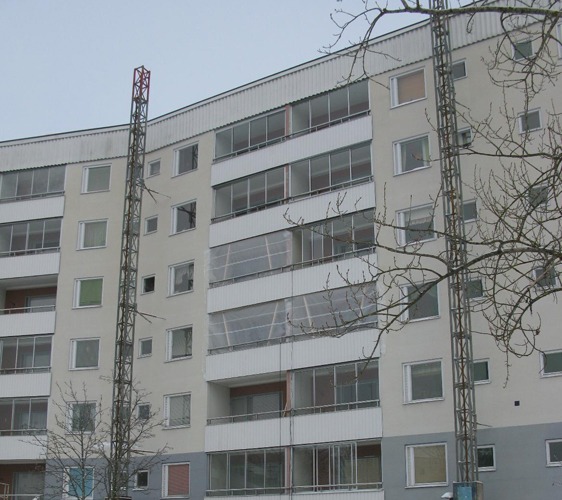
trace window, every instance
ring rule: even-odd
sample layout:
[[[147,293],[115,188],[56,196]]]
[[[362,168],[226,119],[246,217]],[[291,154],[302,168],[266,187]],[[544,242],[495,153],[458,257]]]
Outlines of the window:
[[[148,489],[149,485],[149,471],[147,470],[141,470],[136,473],[135,478],[135,489]]]
[[[491,445],[484,446],[477,446],[477,462],[479,471],[492,471],[496,470],[495,451],[495,447]]]
[[[110,182],[110,165],[103,166],[85,167],[83,173],[82,193],[87,193],[105,191],[109,190]]]
[[[531,186],[529,189],[527,194],[530,207],[535,209],[539,208],[543,208],[543,209],[547,207],[550,193],[549,187],[545,185],[540,185],[538,186]]]
[[[98,248],[106,246],[107,224],[107,220],[100,220],[96,221],[84,221],[79,223],[79,249]]]
[[[424,68],[406,74],[391,78],[391,95],[392,107],[393,107],[412,102],[425,98]]]
[[[163,464],[163,495],[165,498],[178,497],[185,497],[189,496],[190,490],[190,463],[178,463],[176,464]]]
[[[447,476],[447,463],[446,459],[447,453],[446,444],[430,444],[406,446],[407,480],[407,486],[445,485],[448,481]]]
[[[541,353],[541,373],[543,377],[549,376],[562,375],[562,351],[552,351]]]
[[[149,420],[151,416],[151,409],[150,404],[146,403],[146,404],[143,403],[138,405],[138,415],[137,415],[139,420]]]
[[[147,173],[149,177],[155,176],[160,174],[161,164],[160,160],[156,160],[151,162],[148,164],[148,171]]]
[[[8,337],[0,338],[0,374],[21,373],[29,373],[43,371],[47,371],[51,365],[51,336],[27,336],[23,337]]]
[[[144,294],[154,292],[155,288],[155,276],[148,276],[142,278],[142,293]]]
[[[85,369],[98,368],[99,364],[99,344],[100,340],[97,338],[95,339],[76,339],[71,341],[71,369]]]
[[[466,65],[466,61],[462,60],[464,61],[461,61],[453,62],[452,67],[452,74],[453,80],[456,80],[464,78],[467,76]]]
[[[70,467],[66,469],[64,484],[63,496],[64,498],[93,499],[94,487],[94,467],[86,467],[82,468],[78,467]]]
[[[516,61],[520,61],[530,59],[533,55],[533,49],[531,40],[526,40],[518,42],[513,44],[513,59]]]
[[[547,465],[552,466],[562,466],[562,439],[555,440],[546,440],[547,461]]]
[[[469,278],[467,285],[467,296],[469,300],[482,298],[484,295],[483,282],[481,278]]]
[[[74,307],[79,308],[101,306],[102,300],[103,278],[84,278],[75,280],[75,288]]]
[[[489,364],[488,360],[473,361],[473,380],[475,384],[480,384],[490,382],[489,373]]]
[[[398,174],[404,173],[430,166],[429,161],[429,137],[426,135],[423,136],[399,142],[394,144],[395,164],[395,173]]]
[[[469,147],[472,143],[473,138],[472,137],[472,131],[470,127],[458,130],[457,143],[460,148],[464,148]]]
[[[399,238],[400,245],[406,245],[431,240],[436,238],[434,230],[434,213],[432,204],[420,207],[414,208],[398,212]]]
[[[553,288],[557,286],[557,281],[556,270],[551,264],[549,267],[537,267],[533,269],[533,279],[537,288],[541,289],[545,289]]]
[[[60,245],[61,221],[60,217],[55,219],[49,219],[37,220],[0,225],[0,256],[10,256],[31,253],[37,253],[45,251],[55,251],[59,249]]]
[[[404,397],[406,403],[443,399],[442,372],[441,365],[441,361],[412,363],[404,365]]]
[[[37,169],[8,172],[0,174],[0,200],[21,199],[46,196],[60,194],[64,192],[65,172],[65,165],[59,166],[45,167]]]
[[[194,265],[192,261],[188,263],[183,263],[172,266],[170,266],[170,289],[169,291],[170,295],[175,295],[193,290],[193,285]]]
[[[438,291],[437,284],[429,283],[405,286],[402,290],[405,300],[404,306],[411,305],[405,312],[405,320],[413,321],[428,318],[439,316]]]
[[[94,432],[96,423],[96,402],[77,402],[75,403],[71,403],[70,408],[70,413],[69,432],[88,433]]]
[[[172,214],[172,234],[174,234],[195,228],[196,226],[196,202],[192,201],[172,208],[173,213]]]
[[[192,327],[183,327],[167,331],[167,354],[166,359],[169,361],[191,357],[192,353]]]
[[[0,399],[0,437],[5,433],[8,435],[20,435],[46,433],[48,401],[46,398],[27,398],[7,399]]]
[[[152,353],[152,338],[145,338],[139,340],[139,357],[143,357],[150,356]]]
[[[175,155],[175,164],[174,175],[179,175],[197,169],[198,165],[198,146],[199,145],[195,144],[176,150]]]
[[[529,112],[519,114],[518,118],[519,122],[520,133],[524,133],[533,131],[542,128],[540,114],[540,110],[527,111]]]
[[[165,427],[173,427],[186,426],[190,425],[190,408],[191,394],[180,394],[178,395],[170,395],[164,397],[165,415]]]
[[[158,227],[158,216],[153,216],[145,219],[145,234],[156,232]]]
[[[476,200],[471,200],[463,203],[463,218],[465,223],[473,221],[477,219],[478,215]]]

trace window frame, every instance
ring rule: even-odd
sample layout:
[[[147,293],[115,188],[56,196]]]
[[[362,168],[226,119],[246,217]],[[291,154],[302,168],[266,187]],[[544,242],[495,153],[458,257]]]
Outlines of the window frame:
[[[472,127],[468,126],[466,127],[462,127],[457,130],[457,146],[462,149],[463,148],[467,148],[471,146],[474,140],[473,134],[472,131]],[[467,131],[470,137],[470,141],[466,142],[466,141],[461,142],[460,140]]]
[[[191,493],[191,471],[190,462],[176,462],[172,463],[166,463],[162,464],[162,498],[186,498],[190,497]],[[183,493],[179,495],[169,495],[169,466],[177,466],[179,465],[183,465],[187,466],[188,470],[188,478],[187,493]]]
[[[396,108],[412,103],[421,101],[427,99],[427,88],[425,76],[425,67],[418,67],[418,68],[410,70],[406,72],[390,77],[391,101],[391,109]],[[423,72],[424,92],[424,96],[419,98],[414,99],[409,101],[402,102],[398,102],[398,80],[403,77],[414,74],[419,72]]]
[[[68,419],[67,434],[77,434],[81,433],[86,434],[91,434],[95,432],[97,423],[98,415],[98,410],[97,401],[87,400],[89,401],[73,401],[68,403]],[[74,415],[75,407],[80,405],[81,406],[87,405],[89,406],[94,405],[93,409],[92,420],[92,430],[74,429]]]
[[[481,472],[488,472],[495,471],[496,469],[496,456],[495,445],[478,445],[477,448],[477,459],[478,471]],[[483,466],[481,467],[478,463],[478,451],[482,449],[491,449],[492,451],[492,455],[493,465],[489,466]]]
[[[74,285],[73,309],[86,309],[91,308],[102,307],[103,303],[103,284],[104,278],[101,276],[95,276],[97,277],[92,277],[76,278]],[[99,304],[84,305],[80,305],[80,295],[82,286],[82,282],[89,281],[93,281],[96,280],[101,280],[100,300]]]
[[[79,221],[78,242],[77,246],[77,250],[88,250],[93,249],[106,248],[107,246],[108,223],[108,219],[97,219],[95,220]],[[85,246],[84,242],[86,234],[86,226],[89,224],[101,223],[99,222],[105,222],[105,229],[104,240],[103,244],[94,246]]]
[[[423,205],[413,206],[409,208],[397,211],[397,219],[398,225],[397,229],[398,233],[398,244],[403,247],[411,245],[419,245],[428,242],[437,240],[437,234],[435,231],[435,208],[433,204],[425,204]],[[424,210],[425,209],[429,209],[428,214],[431,218],[432,223],[431,228],[434,236],[413,240],[407,240],[407,231],[410,226],[406,226],[406,216],[415,212]]]
[[[198,170],[198,141],[193,143],[187,144],[177,148],[173,150],[174,158],[173,169],[173,173],[172,177],[176,177],[182,175]],[[181,172],[179,171],[180,163],[180,153],[185,150],[190,148],[193,149],[192,155],[193,159],[192,164],[192,168]]]
[[[135,473],[134,490],[142,490],[140,491],[148,490],[150,487],[150,474],[148,469],[142,469],[144,470],[139,470]],[[143,485],[139,486],[138,481],[139,483],[138,478],[140,474],[146,474],[146,485]]]
[[[562,443],[562,439],[548,439],[545,441],[546,449],[546,463],[547,467],[562,467],[562,457],[560,460],[554,461],[551,458],[551,452],[550,447],[549,445],[553,443]]]
[[[141,295],[143,295],[150,294],[155,292],[155,274],[144,276],[141,278],[142,284]],[[146,290],[146,284],[147,280],[152,280],[153,281],[152,290]]]
[[[150,419],[151,417],[151,407],[150,403],[138,403],[137,408],[137,414],[136,416],[138,420],[140,420],[145,421]],[[145,407],[147,410],[147,415],[143,414]],[[142,411],[140,410],[143,409]]]
[[[518,113],[517,118],[519,130],[520,135],[531,133],[543,129],[542,117],[540,112],[540,108],[535,108],[522,112]],[[527,120],[528,116],[535,113],[539,114],[538,115],[539,126],[531,128],[527,128],[524,126]]]
[[[447,442],[437,442],[435,443],[424,443],[409,445],[405,445],[406,465],[406,488],[420,488],[441,486],[445,486],[449,484],[448,469],[448,457]],[[437,446],[445,448],[444,449],[445,481],[441,482],[427,483],[415,483],[415,462],[414,449],[424,447],[437,447]]]
[[[548,378],[562,376],[562,370],[558,371],[549,372],[545,372],[545,368],[547,364],[546,357],[549,354],[558,354],[562,355],[562,349],[558,349],[556,350],[552,350],[540,352],[539,359],[540,357],[540,372],[541,378]]]
[[[530,37],[526,39],[516,41],[511,44],[512,52],[512,57],[513,61],[518,62],[524,62],[529,60],[533,58],[535,54],[533,46],[533,41]],[[529,44],[530,48],[530,55],[524,55],[522,51],[518,47],[524,44]]]
[[[111,187],[111,164],[102,164],[100,165],[83,166],[83,170],[82,179],[81,194],[97,193],[102,192],[106,192],[110,191]],[[89,175],[91,170],[102,169],[106,169],[107,167],[108,171],[107,188],[92,190],[88,189],[89,183]]]
[[[431,147],[430,138],[429,134],[420,134],[420,135],[409,137],[393,142],[394,160],[394,174],[395,176],[408,174],[409,173],[427,169],[431,167],[430,153]],[[419,139],[423,139],[427,139],[426,143],[427,151],[427,164],[407,170],[402,169],[403,162],[402,153],[402,145],[406,143],[413,142]],[[425,157],[424,159],[423,158],[425,164]]]
[[[490,366],[489,359],[479,359],[473,361],[473,384],[476,385],[490,384],[491,383],[490,372]],[[485,363],[487,367],[486,370],[487,374],[487,378],[486,379],[476,380],[474,376],[474,365],[478,363]]]
[[[147,235],[157,232],[158,228],[158,215],[155,215],[147,217],[144,220],[144,234]],[[149,222],[155,220],[156,220],[156,228],[152,230],[149,230],[148,225]]]
[[[431,360],[428,360],[403,363],[403,403],[407,405],[411,404],[415,404],[428,402],[441,401],[445,399],[444,391],[443,368],[443,364],[442,359],[435,359]],[[413,366],[428,365],[432,365],[434,364],[439,364],[440,369],[441,389],[441,396],[436,396],[417,399],[413,399],[412,392],[413,383],[411,367]]]
[[[461,59],[452,62],[451,70],[451,74],[453,81],[461,80],[467,78],[468,76],[467,68],[466,59]],[[464,67],[464,75],[455,78],[454,73],[454,69],[452,69],[456,66],[460,66],[462,64]]]
[[[184,428],[191,427],[191,392],[183,392],[181,393],[177,393],[164,395],[164,414],[163,429],[169,429]],[[189,414],[186,416],[181,417],[189,422],[176,425],[170,425],[170,399],[177,397],[184,397],[187,396],[189,401]]]
[[[402,296],[404,300],[403,305],[405,306],[405,310],[402,312],[401,317],[402,321],[406,322],[411,323],[433,319],[440,318],[440,311],[439,290],[438,283],[434,282],[424,282],[422,283],[413,283],[402,286],[401,289]],[[419,286],[429,285],[429,288],[435,287],[436,291],[437,309],[437,315],[426,316],[415,318],[411,318],[410,315],[411,307],[406,307],[410,304],[407,300],[411,293],[419,290]],[[409,288],[414,288],[415,286],[416,290],[408,291]]]
[[[148,161],[147,172],[146,178],[154,177],[161,174],[161,159],[156,159],[149,162]],[[156,164],[158,164],[158,169],[156,173],[152,172],[151,167]]]
[[[88,337],[86,338],[79,338],[71,339],[70,359],[69,366],[69,370],[75,371],[86,370],[92,370],[99,369],[100,357],[100,337]],[[80,342],[95,341],[93,340],[97,340],[97,362],[95,366],[91,366],[77,367],[76,365],[77,347]]]
[[[70,479],[70,469],[76,469],[80,470],[80,467],[71,467],[65,467],[64,474],[62,499],[71,499],[82,498],[75,495],[71,495],[69,491]],[[85,500],[93,500],[94,496],[95,488],[95,467],[91,466],[85,466],[83,470],[91,470],[91,488],[90,495],[84,496]]]
[[[184,294],[193,292],[194,288],[194,274],[195,270],[194,261],[190,260],[170,265],[168,273],[169,278],[168,281],[168,296],[170,297]],[[175,278],[177,269],[184,266],[187,266],[188,284],[187,282],[188,290],[175,291]],[[192,276],[190,284],[189,274]]]
[[[171,230],[170,235],[181,234],[196,229],[196,222],[197,204],[195,199],[194,199],[175,205],[171,207],[172,211],[171,222]],[[190,226],[185,229],[178,230],[177,226],[178,224],[178,210],[188,205],[193,205],[193,214],[189,216],[190,218]]]
[[[166,330],[166,362],[173,362],[192,358],[193,352],[193,325],[187,325],[185,326],[177,327]],[[188,330],[187,350],[190,351],[189,354],[173,357],[173,351],[174,333],[184,330]]]
[[[143,358],[152,356],[153,350],[153,338],[151,337],[147,337],[145,338],[139,339],[138,350],[138,358]],[[146,354],[142,354],[142,346],[143,342],[147,342],[150,341],[150,352]]]
[[[532,276],[534,283],[534,288],[540,291],[550,290],[557,287],[559,284],[556,268],[552,266],[547,270],[553,272],[551,277],[545,270],[545,266],[537,266],[532,269]],[[544,280],[552,278],[552,283],[545,283]],[[543,283],[540,282],[543,281]]]

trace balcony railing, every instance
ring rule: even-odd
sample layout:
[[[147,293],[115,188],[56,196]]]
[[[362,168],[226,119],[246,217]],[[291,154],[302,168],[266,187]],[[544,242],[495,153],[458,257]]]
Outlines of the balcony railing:
[[[0,309],[0,315],[20,314],[25,313],[48,312],[55,311],[55,305],[40,305],[36,306],[22,307],[16,308]]]
[[[47,434],[47,429],[31,429],[25,428],[27,429],[0,429],[0,436],[24,436],[43,435]]]
[[[350,402],[319,406],[299,408],[295,408],[287,410],[280,410],[251,414],[217,417],[211,418],[207,420],[207,425],[218,425],[222,424],[262,420],[285,417],[306,415],[322,413],[328,413],[338,411],[344,411],[365,408],[380,407],[380,399],[374,400]]]
[[[55,246],[57,247],[52,247],[32,249],[26,249],[0,252],[0,258],[19,256],[26,255],[30,255],[48,253],[60,252],[60,246]]]
[[[282,487],[230,489],[206,490],[206,497],[235,496],[281,495],[334,491],[347,491],[370,490],[383,490],[383,482],[369,482],[367,483],[331,484]]]

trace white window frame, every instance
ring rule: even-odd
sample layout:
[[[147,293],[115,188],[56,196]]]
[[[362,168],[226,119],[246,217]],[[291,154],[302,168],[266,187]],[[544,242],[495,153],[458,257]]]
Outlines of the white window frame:
[[[562,439],[550,439],[545,441],[546,448],[546,452],[547,466],[550,467],[562,467],[562,459],[557,461],[553,461],[551,458],[550,447],[549,445],[552,443],[562,443]]]
[[[134,490],[148,490],[150,487],[150,475],[149,470],[145,469],[141,470],[139,470],[135,473]],[[139,474],[146,474],[146,486],[139,486],[138,483],[138,478]]]
[[[441,442],[435,443],[428,443],[412,445],[408,445],[405,447],[406,459],[406,466],[407,488],[413,488],[441,486],[446,486],[448,483],[448,458],[447,443]],[[414,449],[422,447],[438,447],[444,447],[445,453],[445,482],[427,483],[415,483],[415,472]]]
[[[173,362],[181,360],[188,359],[192,358],[193,344],[193,329],[192,325],[187,325],[173,328],[166,331],[166,362]],[[191,354],[174,358],[172,357],[174,332],[175,332],[186,329],[191,330]]]
[[[557,29],[558,41],[559,41],[558,46],[558,54],[560,59],[562,59],[562,23],[557,25]]]
[[[487,367],[488,378],[487,379],[479,380],[478,381],[474,380],[474,385],[480,385],[487,384],[491,383],[490,374],[490,366],[489,359],[479,359],[473,361],[473,371],[474,369],[474,365],[477,363],[486,363]]]
[[[437,239],[437,234],[435,231],[435,216],[434,205],[430,204],[421,205],[401,210],[397,212],[398,232],[398,241],[401,246],[416,245],[435,240]],[[418,240],[406,241],[406,233],[407,229],[406,224],[406,216],[417,211],[420,211],[428,209],[428,215],[431,215],[432,219],[433,232],[433,236]]]
[[[452,66],[457,66],[462,64],[464,67],[464,75],[457,78],[454,77],[453,73],[451,73],[451,75],[454,81],[456,81],[464,79],[468,77],[466,59],[460,59],[462,60],[457,60],[452,63]]]
[[[74,434],[82,432],[84,434],[90,434],[94,433],[97,424],[98,412],[97,401],[73,401],[68,403],[68,413],[67,432],[70,434]],[[93,426],[93,431],[82,431],[73,429],[73,420],[74,406],[76,405],[95,405],[93,419],[94,417]]]
[[[477,276],[469,276],[468,279],[467,285],[468,285],[473,282],[479,281],[481,282],[482,290],[482,295],[473,297],[468,296],[470,297],[467,298],[471,301],[479,301],[485,298],[484,293],[484,282],[482,278]]]
[[[428,360],[405,363],[403,365],[403,388],[404,404],[416,404],[420,403],[444,400],[443,364],[441,359],[434,359],[432,360]],[[439,363],[441,378],[441,396],[438,396],[420,399],[412,399],[412,376],[411,367],[414,366],[435,364]]]
[[[106,164],[104,165],[97,165],[87,166],[83,167],[82,188],[81,193],[83,194],[105,192],[110,191],[111,185],[111,165]],[[109,173],[108,184],[107,188],[96,190],[88,190],[89,180],[89,174],[91,170],[99,169],[101,168],[109,168]]]
[[[100,338],[88,337],[89,338],[71,339],[70,361],[69,368],[71,370],[88,370],[99,369],[100,355]],[[97,339],[98,345],[98,349],[97,364],[94,366],[80,367],[76,367],[76,355],[78,344],[81,342],[89,341],[93,341]]]
[[[69,494],[70,476],[69,469],[81,469],[78,467],[74,467],[70,466],[65,468],[63,480],[63,489],[62,498],[67,499],[76,499],[77,497]],[[91,495],[86,496],[84,500],[93,500],[94,496],[95,488],[95,467],[91,466],[87,466],[83,468],[92,470],[92,488]]]
[[[96,220],[80,221],[79,224],[78,241],[77,250],[85,250],[103,248],[107,247],[107,243],[108,219],[100,219]],[[105,222],[105,230],[104,241],[102,245],[92,246],[85,246],[84,243],[86,232],[86,226],[89,224],[100,223]]]
[[[161,174],[161,168],[162,164],[160,159],[156,159],[149,162],[148,161],[147,173],[146,177],[153,177]],[[152,172],[151,167],[156,164],[157,163],[159,164],[158,171],[155,173]]]
[[[177,228],[178,218],[177,216],[178,208],[182,207],[191,203],[195,203],[195,214],[197,210],[197,204],[195,199],[193,199],[176,205],[172,206],[172,214],[171,218],[172,224],[171,231],[170,235],[178,234],[190,231],[196,229],[196,219],[193,226],[186,229],[178,230]]]
[[[427,83],[425,77],[425,67],[418,67],[418,68],[396,75],[390,78],[391,100],[391,108],[395,108],[406,105],[411,103],[418,102],[427,98]],[[398,80],[401,78],[419,72],[423,72],[424,90],[424,95],[423,97],[401,103],[398,103]]]
[[[149,420],[151,415],[151,407],[150,403],[139,403],[137,407],[137,419],[142,420]],[[148,413],[146,417],[141,416],[141,408],[148,408]]]
[[[559,283],[555,267],[550,269],[553,275],[554,282],[550,285],[545,286],[539,283],[539,280],[542,275],[545,274],[545,266],[538,266],[532,269],[532,277],[535,284],[535,288],[539,290],[548,290],[557,287]]]
[[[164,429],[169,429],[191,427],[191,392],[186,392],[182,393],[169,394],[164,396]],[[175,397],[179,397],[188,396],[189,398],[189,415],[188,417],[189,423],[176,425],[170,425],[170,400]]]
[[[527,61],[533,58],[535,53],[533,46],[533,40],[529,38],[530,39],[524,39],[516,41],[512,44],[512,59],[517,62],[523,61]],[[518,52],[517,47],[522,44],[526,44],[530,44],[531,52],[529,56],[525,56],[517,57]],[[520,55],[522,53],[519,51]]]
[[[542,117],[540,112],[540,108],[534,108],[518,114],[517,120],[518,120],[519,131],[521,135],[533,132],[539,130],[543,129],[542,121]],[[537,113],[539,118],[539,126],[537,127],[526,129],[524,127],[524,118],[534,113]]]
[[[155,275],[153,274],[151,275],[143,276],[141,280],[142,285],[141,294],[142,295],[150,294],[155,292]],[[145,281],[152,278],[154,281],[154,285],[153,289],[149,291],[145,291]]]
[[[194,171],[198,171],[198,161],[195,168],[179,173],[179,164],[180,152],[188,148],[198,147],[198,142],[194,142],[194,143],[183,145],[174,150],[173,176],[174,177],[187,174]]]
[[[141,358],[152,356],[153,348],[153,339],[152,337],[149,337],[145,338],[139,339],[139,351],[138,357]],[[148,341],[150,341],[151,345],[150,353],[148,354],[142,354],[142,343]]]
[[[405,308],[401,316],[401,320],[405,322],[412,323],[434,319],[440,317],[440,312],[439,289],[438,284],[434,282],[429,282],[436,287],[437,311],[437,315],[426,316],[419,318],[410,318],[410,309],[412,308],[407,307],[409,303],[407,301],[410,294],[408,289],[411,287],[419,287],[424,285],[426,283],[414,283],[402,286],[401,291],[403,299],[403,304]]]
[[[190,462],[178,462],[176,463],[170,463],[162,464],[162,494],[163,498],[188,498],[191,494],[191,469]],[[171,466],[176,466],[179,465],[188,465],[188,474],[189,478],[188,485],[188,493],[180,495],[168,495],[168,481],[169,477],[168,468]]]
[[[479,445],[478,447],[477,445],[477,450],[489,448],[492,450],[493,464],[492,466],[484,466],[482,467],[478,466],[478,471],[481,472],[486,472],[495,471],[496,469],[496,456],[495,445]],[[478,460],[478,455],[477,458]]]
[[[152,234],[158,231],[158,227],[152,231],[148,229],[148,225],[149,221],[156,220],[156,226],[158,226],[158,215],[153,215],[155,216],[146,217],[144,221],[144,231],[145,235]]]
[[[168,289],[169,296],[175,296],[187,293],[191,293],[194,289],[194,271],[195,273],[194,265],[194,261],[186,261],[175,264],[169,266],[169,291]],[[188,289],[184,291],[175,291],[175,274],[177,269],[184,266],[188,266],[188,271],[190,265],[193,269],[192,273],[193,277],[191,287],[189,287],[189,280],[188,283]],[[188,273],[189,276],[189,270]]]
[[[402,139],[393,143],[394,157],[394,175],[403,175],[422,170],[424,170],[431,167],[430,154],[431,147],[429,134],[420,134],[422,135],[413,136],[408,138]],[[425,138],[427,139],[427,152],[428,160],[426,165],[408,170],[402,170],[402,144]]]
[[[472,200],[467,200],[463,202],[463,216],[464,214],[464,207],[470,204],[474,204],[475,208],[476,216],[472,218],[468,219],[464,219],[464,223],[469,223],[478,220],[478,209],[477,200],[475,199],[470,199]]]
[[[103,303],[103,277],[98,276],[96,277],[91,277],[79,278],[75,279],[74,292],[74,301],[73,308],[78,309],[85,309],[90,308],[101,307]],[[80,305],[80,294],[82,282],[88,281],[92,280],[101,280],[101,291],[100,302],[99,304],[85,305]]]
[[[540,353],[540,373],[542,378],[546,378],[557,377],[562,376],[562,371],[551,372],[547,373],[545,371],[545,355],[552,354],[562,354],[562,350],[553,350],[545,351]]]
[[[472,129],[471,127],[463,127],[459,129],[458,128],[457,135],[458,133],[457,140],[459,149],[460,148],[466,148],[472,145],[473,140],[474,140],[473,136]],[[468,142],[462,142],[461,144],[460,139],[462,138],[462,134],[466,134],[464,133],[468,132],[470,137],[470,141]]]

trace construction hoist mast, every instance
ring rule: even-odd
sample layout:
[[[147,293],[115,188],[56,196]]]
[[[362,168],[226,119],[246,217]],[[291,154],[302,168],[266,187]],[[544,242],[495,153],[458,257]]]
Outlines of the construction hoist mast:
[[[467,254],[466,234],[464,225],[462,185],[460,166],[455,94],[453,81],[449,26],[449,16],[437,13],[431,16],[431,26],[437,113],[437,128],[439,144],[447,267],[449,273],[448,290],[450,316],[450,334],[453,370],[453,392],[457,471],[454,498],[471,499],[482,498],[481,484],[477,484],[478,474],[476,439],[476,421],[473,378],[473,358],[470,313],[467,291],[468,273],[466,268]],[[438,12],[448,9],[448,0],[430,0],[430,7]]]
[[[142,191],[150,77],[150,72],[142,66],[134,70],[134,73],[128,147],[124,211],[122,232],[119,289],[113,381],[113,399],[111,429],[111,453],[110,499],[115,500],[128,495],[129,466],[131,450],[129,445],[130,435],[130,414],[132,402],[133,356],[135,321],[137,310],[136,296]]]

